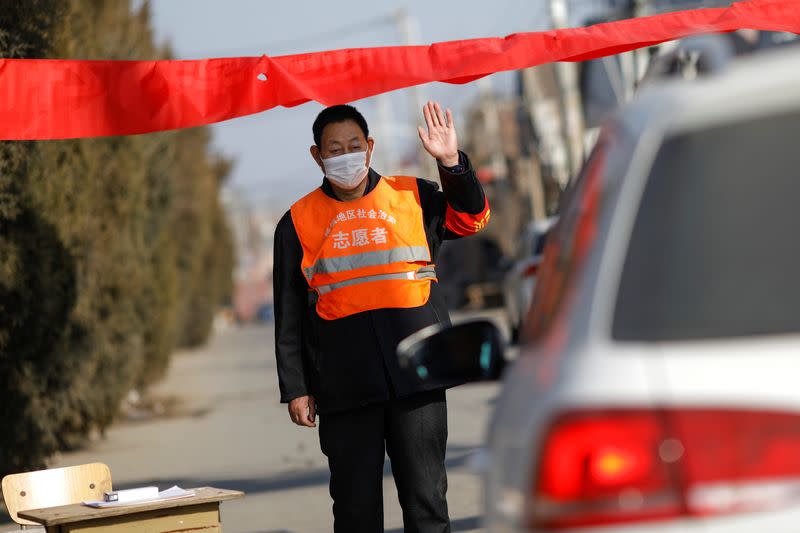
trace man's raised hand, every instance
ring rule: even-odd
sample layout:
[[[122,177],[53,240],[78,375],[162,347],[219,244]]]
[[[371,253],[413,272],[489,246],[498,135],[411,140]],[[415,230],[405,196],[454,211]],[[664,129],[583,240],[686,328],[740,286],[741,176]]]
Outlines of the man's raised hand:
[[[428,101],[423,108],[423,113],[428,131],[418,126],[419,137],[426,151],[445,166],[449,167],[456,166],[459,162],[457,137],[451,111],[447,109],[445,115],[437,102]]]

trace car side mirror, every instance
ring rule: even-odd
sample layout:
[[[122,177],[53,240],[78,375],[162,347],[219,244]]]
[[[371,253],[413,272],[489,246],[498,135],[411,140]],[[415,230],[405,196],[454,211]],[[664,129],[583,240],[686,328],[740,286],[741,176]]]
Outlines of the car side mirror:
[[[491,381],[499,379],[505,366],[504,341],[497,327],[489,320],[474,320],[451,326],[432,325],[410,336],[399,343],[397,350],[400,366],[418,380],[427,384],[436,384],[449,385],[465,382]]]

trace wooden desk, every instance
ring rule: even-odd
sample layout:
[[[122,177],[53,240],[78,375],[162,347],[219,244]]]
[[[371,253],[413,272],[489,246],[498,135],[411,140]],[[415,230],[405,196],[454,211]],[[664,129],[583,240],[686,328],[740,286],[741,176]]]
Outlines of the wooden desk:
[[[102,508],[94,508],[79,504],[22,511],[17,514],[21,517],[44,525],[47,533],[167,533],[180,532],[217,533],[222,531],[219,507],[220,502],[243,497],[244,492],[205,487],[192,489],[197,494],[192,497],[148,503]]]

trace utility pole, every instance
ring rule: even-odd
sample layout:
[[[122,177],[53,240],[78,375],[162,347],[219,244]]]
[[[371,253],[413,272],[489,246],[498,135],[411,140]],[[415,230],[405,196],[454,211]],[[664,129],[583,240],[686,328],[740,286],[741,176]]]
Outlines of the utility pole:
[[[481,108],[481,112],[485,126],[485,144],[488,149],[490,157],[492,172],[495,178],[508,178],[508,168],[502,143],[502,137],[500,121],[500,116],[498,108],[496,95],[494,93],[491,81],[489,77],[483,77],[475,82],[478,88]]]
[[[388,173],[395,172],[396,159],[395,154],[396,141],[394,128],[392,127],[391,106],[389,95],[384,93],[376,96],[377,118],[377,126],[375,134],[375,138],[383,141],[376,145],[373,155],[372,164],[379,172],[384,172]]]
[[[395,18],[398,31],[404,45],[409,46],[419,44],[420,37],[419,26],[418,22],[411,16],[405,8],[401,8],[396,11]],[[426,152],[420,143],[417,148],[421,177],[439,182],[439,178],[436,161]],[[422,111],[424,104],[421,92],[417,84],[407,89],[410,95],[411,117],[411,123],[415,131],[417,125],[425,126],[421,121]]]
[[[634,50],[635,66],[636,84],[637,88],[639,83],[643,78],[649,65],[650,53],[649,49],[646,48],[642,49]],[[633,17],[640,17],[650,15],[650,0],[632,0],[633,4]]]
[[[640,82],[646,73],[649,62],[649,51],[645,48],[624,53],[619,56],[621,71],[623,79],[625,101],[631,100]],[[635,18],[648,15],[650,7],[648,0],[629,0],[628,7],[628,13],[631,18]]]
[[[561,114],[566,136],[570,174],[570,178],[575,178],[583,163],[584,145],[584,124],[581,106],[581,98],[578,86],[577,64],[569,62],[560,62],[555,65],[558,83],[561,94]],[[569,21],[567,0],[550,0],[549,5],[552,24],[555,29],[567,28]]]
[[[550,168],[554,178],[562,186],[566,184],[566,179],[560,177],[559,169],[565,165],[557,163],[558,139],[563,139],[555,120],[548,121],[548,109],[553,116],[551,103],[546,99],[539,77],[539,73],[535,67],[526,69],[520,72],[520,92],[521,104],[532,127],[533,133],[538,139],[538,144],[532,151],[527,174],[529,180],[528,187],[529,208],[531,215],[534,220],[547,217],[546,202],[543,181],[542,168],[546,165]]]

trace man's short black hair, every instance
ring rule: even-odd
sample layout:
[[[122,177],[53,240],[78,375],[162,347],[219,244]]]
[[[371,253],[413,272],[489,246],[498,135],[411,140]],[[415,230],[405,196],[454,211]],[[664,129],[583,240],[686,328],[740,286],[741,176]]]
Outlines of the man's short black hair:
[[[366,139],[369,135],[367,122],[363,116],[354,106],[346,105],[337,105],[329,107],[321,111],[315,120],[312,127],[313,135],[315,144],[320,147],[324,128],[331,123],[338,123],[350,120],[354,121],[363,132]]]

